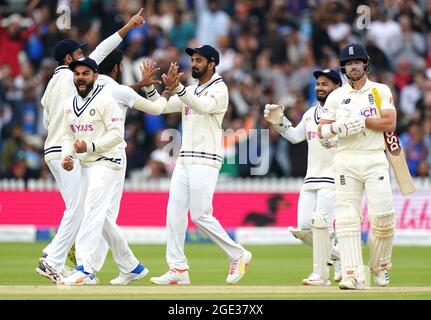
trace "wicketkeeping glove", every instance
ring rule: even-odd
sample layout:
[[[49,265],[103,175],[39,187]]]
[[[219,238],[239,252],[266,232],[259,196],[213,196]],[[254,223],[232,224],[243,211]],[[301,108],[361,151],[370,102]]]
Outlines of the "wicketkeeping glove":
[[[284,116],[283,109],[285,108],[281,105],[273,104],[266,104],[264,110],[264,118],[269,122],[274,125],[278,125],[281,124]]]

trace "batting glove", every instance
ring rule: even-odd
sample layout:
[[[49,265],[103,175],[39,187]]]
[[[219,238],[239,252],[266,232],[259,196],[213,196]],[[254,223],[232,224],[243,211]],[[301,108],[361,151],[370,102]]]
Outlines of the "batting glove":
[[[361,116],[359,117],[341,120],[336,122],[332,123],[332,130],[337,133],[338,137],[346,137],[352,135],[357,134],[363,131],[365,127],[365,118]]]
[[[336,137],[329,139],[318,139],[321,144],[324,148],[329,149],[335,147],[337,147],[338,143],[338,138],[336,135]]]

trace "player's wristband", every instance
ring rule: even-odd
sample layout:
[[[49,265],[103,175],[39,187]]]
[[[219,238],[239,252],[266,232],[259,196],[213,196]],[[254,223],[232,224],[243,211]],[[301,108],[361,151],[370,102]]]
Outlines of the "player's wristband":
[[[335,137],[336,135],[337,134],[332,131],[332,124],[323,124],[321,127],[321,133],[323,138],[325,139],[329,139]]]

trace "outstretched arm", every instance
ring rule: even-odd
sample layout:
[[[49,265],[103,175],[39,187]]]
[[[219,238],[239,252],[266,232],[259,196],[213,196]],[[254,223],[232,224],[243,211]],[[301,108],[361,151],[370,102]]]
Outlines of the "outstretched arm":
[[[127,24],[118,31],[100,43],[95,49],[89,56],[92,59],[98,64],[100,64],[121,42],[130,30],[137,27],[142,26],[145,22],[143,15],[143,9],[141,8],[138,13],[133,16],[127,23]]]

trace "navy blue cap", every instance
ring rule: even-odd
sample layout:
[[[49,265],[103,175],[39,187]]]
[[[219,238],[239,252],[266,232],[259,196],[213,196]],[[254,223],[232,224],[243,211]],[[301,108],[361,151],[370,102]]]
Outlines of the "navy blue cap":
[[[74,71],[75,67],[79,65],[83,65],[88,67],[92,69],[93,71],[97,73],[98,71],[98,66],[96,62],[92,59],[88,57],[77,60],[75,60],[69,64],[69,69],[73,71]]]
[[[209,45],[203,45],[203,46],[196,48],[188,48],[184,51],[189,55],[192,57],[193,53],[197,53],[203,56],[209,60],[215,62],[215,66],[219,64],[219,52],[213,47]]]
[[[54,49],[54,57],[56,61],[61,62],[67,54],[69,54],[78,49],[83,47],[87,45],[87,43],[82,43],[82,44],[74,40],[70,39],[64,39],[57,44]]]
[[[330,79],[330,80],[336,84],[341,85],[342,83],[341,77],[339,73],[334,70],[330,69],[326,69],[324,70],[317,70],[313,72],[313,75],[315,78],[317,80],[319,76],[325,76]]]

